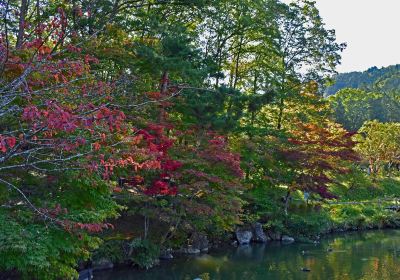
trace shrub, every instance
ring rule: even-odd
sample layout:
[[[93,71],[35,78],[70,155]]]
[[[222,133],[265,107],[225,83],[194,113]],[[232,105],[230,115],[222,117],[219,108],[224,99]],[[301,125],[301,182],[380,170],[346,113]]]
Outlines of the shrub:
[[[159,262],[160,248],[147,239],[144,240],[140,238],[135,238],[130,244],[131,254],[131,259],[135,265],[137,265],[141,268],[148,269],[158,264]]]

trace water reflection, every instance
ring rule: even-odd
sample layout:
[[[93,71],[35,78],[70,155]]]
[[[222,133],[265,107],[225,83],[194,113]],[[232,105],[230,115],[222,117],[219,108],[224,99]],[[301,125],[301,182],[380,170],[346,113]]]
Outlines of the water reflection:
[[[131,280],[135,279],[152,280],[191,280],[203,274],[208,273],[211,280],[241,280],[282,279],[289,280],[293,279],[322,280],[330,279],[347,280],[371,280],[380,279],[385,280],[400,279],[400,231],[389,230],[391,231],[378,231],[362,233],[353,233],[329,238],[316,245],[312,244],[300,244],[282,245],[278,243],[270,243],[266,245],[259,245],[243,246],[236,248],[229,248],[196,257],[188,257],[164,262],[158,267],[149,271],[139,271],[132,269],[115,270],[97,274],[95,279],[102,280]],[[309,272],[301,271],[303,267],[311,270]]]

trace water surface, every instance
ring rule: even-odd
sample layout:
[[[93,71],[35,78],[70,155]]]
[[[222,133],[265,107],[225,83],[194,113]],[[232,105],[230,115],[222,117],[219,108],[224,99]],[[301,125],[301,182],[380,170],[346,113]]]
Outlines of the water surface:
[[[264,245],[254,245],[216,250],[204,255],[178,258],[171,261],[162,261],[159,267],[147,271],[139,271],[133,268],[119,269],[101,272],[95,275],[95,280],[190,280],[207,275],[210,280],[253,280],[278,279],[289,280],[294,279],[337,280],[385,280],[400,279],[400,230],[385,230],[360,233],[348,233],[326,238],[318,244],[304,244],[296,243],[288,245],[283,245],[278,242]],[[301,268],[308,268],[310,272],[303,272]]]

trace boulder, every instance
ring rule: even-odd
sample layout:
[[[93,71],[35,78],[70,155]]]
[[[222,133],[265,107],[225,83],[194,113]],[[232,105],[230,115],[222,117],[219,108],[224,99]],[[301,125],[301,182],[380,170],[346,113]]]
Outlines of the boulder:
[[[196,233],[193,233],[190,239],[190,243],[193,249],[197,249],[201,251],[202,252],[208,252],[209,248],[209,242],[207,236],[207,235],[200,233],[194,232]]]
[[[280,241],[282,236],[281,235],[279,232],[269,231],[267,232],[269,233],[267,233],[270,239],[274,241]]]
[[[91,280],[93,277],[93,270],[91,269],[84,269],[86,270],[79,271],[79,273],[78,280]]]
[[[186,249],[186,253],[189,254],[199,254],[201,252],[200,249],[194,248],[191,246],[190,246]]]
[[[174,258],[172,254],[168,252],[166,253],[164,253],[160,255],[159,259],[162,260],[170,260]]]
[[[292,237],[290,237],[286,235],[284,235],[281,240],[283,244],[284,243],[289,244],[295,242],[295,239]]]
[[[236,239],[238,240],[239,244],[240,245],[249,244],[253,236],[253,233],[251,231],[247,230],[237,230],[236,233]]]
[[[252,225],[253,234],[252,241],[260,243],[265,243],[268,241],[268,237],[266,235],[264,231],[261,223],[260,223],[257,222]]]
[[[93,261],[93,271],[104,270],[108,269],[112,269],[114,266],[113,262],[110,260],[106,258],[103,258]]]

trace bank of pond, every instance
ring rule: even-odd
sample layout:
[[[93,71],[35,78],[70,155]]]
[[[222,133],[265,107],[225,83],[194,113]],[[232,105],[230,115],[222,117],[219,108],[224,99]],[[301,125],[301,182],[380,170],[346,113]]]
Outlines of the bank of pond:
[[[211,280],[240,279],[254,280],[269,279],[283,279],[287,280],[294,279],[344,279],[348,280],[371,279],[389,280],[394,279],[400,279],[400,230],[374,230],[362,232],[349,232],[326,236],[318,242],[303,243],[299,242],[288,244],[277,241],[271,241],[264,244],[254,244],[238,246],[229,246],[213,249],[206,253],[194,255],[182,255],[170,260],[162,260],[159,265],[149,270],[141,270],[130,267],[115,268],[111,270],[95,271],[94,280],[132,280],[136,279],[147,280],[190,280],[194,279]]]

